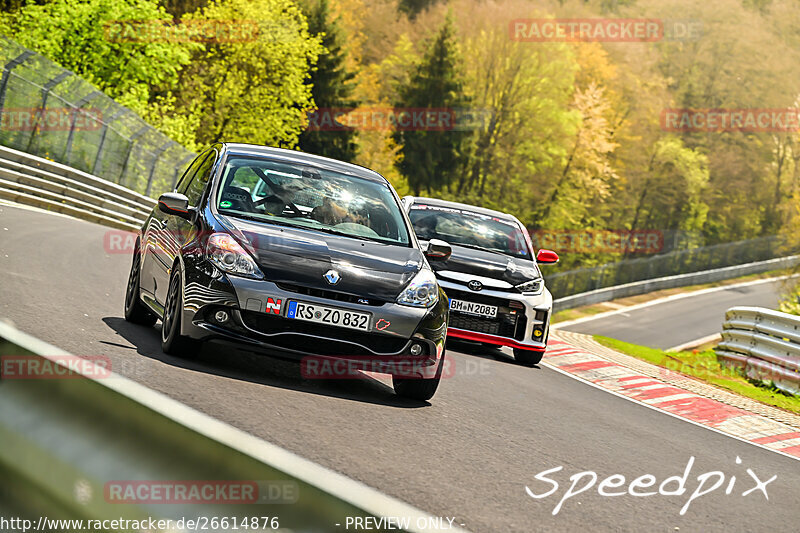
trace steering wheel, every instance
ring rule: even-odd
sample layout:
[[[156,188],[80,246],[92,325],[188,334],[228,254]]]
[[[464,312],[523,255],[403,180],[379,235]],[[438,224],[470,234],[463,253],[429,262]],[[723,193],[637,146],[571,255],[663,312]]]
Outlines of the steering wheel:
[[[304,212],[297,207],[294,203],[286,201],[275,195],[267,197],[263,198],[255,202],[254,206],[258,207],[268,202],[275,202],[275,198],[276,199],[281,202],[283,202],[284,206],[289,208],[297,216],[305,216]]]

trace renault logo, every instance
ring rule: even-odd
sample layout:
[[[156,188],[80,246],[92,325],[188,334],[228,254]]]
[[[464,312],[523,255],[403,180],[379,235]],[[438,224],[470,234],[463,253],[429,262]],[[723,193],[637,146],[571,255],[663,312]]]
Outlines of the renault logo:
[[[478,291],[482,290],[483,286],[481,282],[476,280],[473,280],[468,283],[468,288],[473,291]]]
[[[331,285],[335,285],[336,284],[340,281],[340,277],[339,273],[335,270],[329,270],[329,271],[325,273],[324,277],[327,282]]]

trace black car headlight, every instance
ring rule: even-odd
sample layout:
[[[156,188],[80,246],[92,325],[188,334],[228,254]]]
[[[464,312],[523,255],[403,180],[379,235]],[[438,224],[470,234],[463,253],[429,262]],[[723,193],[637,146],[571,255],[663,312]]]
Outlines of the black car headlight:
[[[423,269],[413,278],[397,298],[397,304],[415,307],[432,307],[438,300],[439,287],[433,272],[427,269]]]
[[[220,270],[224,272],[255,279],[263,279],[263,274],[250,254],[230,235],[226,233],[214,233],[208,239],[206,251],[208,259]]]
[[[542,293],[544,286],[543,279],[540,278],[526,282],[516,286],[516,289],[524,294],[531,295],[537,295]]]

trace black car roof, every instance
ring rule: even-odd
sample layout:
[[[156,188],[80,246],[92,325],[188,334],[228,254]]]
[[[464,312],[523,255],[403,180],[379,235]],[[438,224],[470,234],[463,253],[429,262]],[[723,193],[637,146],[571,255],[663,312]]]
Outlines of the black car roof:
[[[388,184],[386,178],[374,171],[365,167],[321,156],[298,151],[265,146],[242,143],[221,143],[229,152],[239,155],[250,155],[263,156],[298,163],[311,165],[342,173],[356,176]]]
[[[498,211],[472,205],[432,198],[424,197],[417,197],[409,196],[413,201],[413,203],[464,210],[498,218],[514,221],[522,225],[518,219],[512,215]]]

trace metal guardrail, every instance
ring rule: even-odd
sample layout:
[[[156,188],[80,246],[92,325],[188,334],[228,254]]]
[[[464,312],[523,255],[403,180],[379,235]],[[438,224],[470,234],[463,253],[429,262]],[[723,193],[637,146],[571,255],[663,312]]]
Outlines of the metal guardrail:
[[[625,260],[598,266],[553,273],[546,277],[547,286],[556,299],[565,299],[570,296],[596,291],[606,288],[626,285],[641,281],[657,279],[704,271],[708,271],[778,258],[800,252],[797,248],[788,247],[785,240],[776,235],[752,239],[673,251],[648,257]]]
[[[733,307],[726,312],[721,341],[715,350],[719,360],[726,365],[742,370],[749,378],[774,385],[785,392],[800,395],[800,317],[768,309],[755,307]]]
[[[265,530],[263,517],[276,517],[281,531],[318,533],[345,529],[346,517],[409,517],[409,526],[404,531],[422,531],[436,518],[353,480],[192,409],[168,397],[111,372],[98,372],[94,366],[85,366],[64,379],[53,378],[56,366],[65,369],[74,361],[69,354],[0,322],[0,362],[13,355],[15,365],[24,356],[26,369],[39,371],[21,378],[19,370],[9,380],[8,367],[0,380],[0,470],[4,481],[0,487],[0,514],[27,519],[36,527],[39,519],[128,520],[171,519],[173,526],[167,530],[232,531],[231,520],[258,517],[258,527],[237,527],[251,531]],[[255,501],[237,501],[232,492],[205,503],[151,501],[154,497],[122,502],[115,501],[109,485],[130,482],[257,483]],[[207,527],[173,527],[180,517],[194,520],[208,518]],[[80,527],[58,528],[44,524],[39,531],[76,530]],[[104,526],[105,530],[131,531],[139,528]],[[213,517],[228,519],[214,526]],[[170,498],[162,488],[160,498]],[[465,531],[455,525],[454,533]]]
[[[750,275],[791,268],[800,265],[800,254],[779,258],[722,268],[645,280],[600,289],[577,294],[554,300],[554,311],[561,311],[577,307],[599,303],[661,290],[715,282]],[[547,282],[549,287],[549,278],[545,277]]]
[[[74,168],[4,146],[0,146],[0,198],[70,215],[75,217],[115,228],[137,231],[157,201],[129,189]]]

